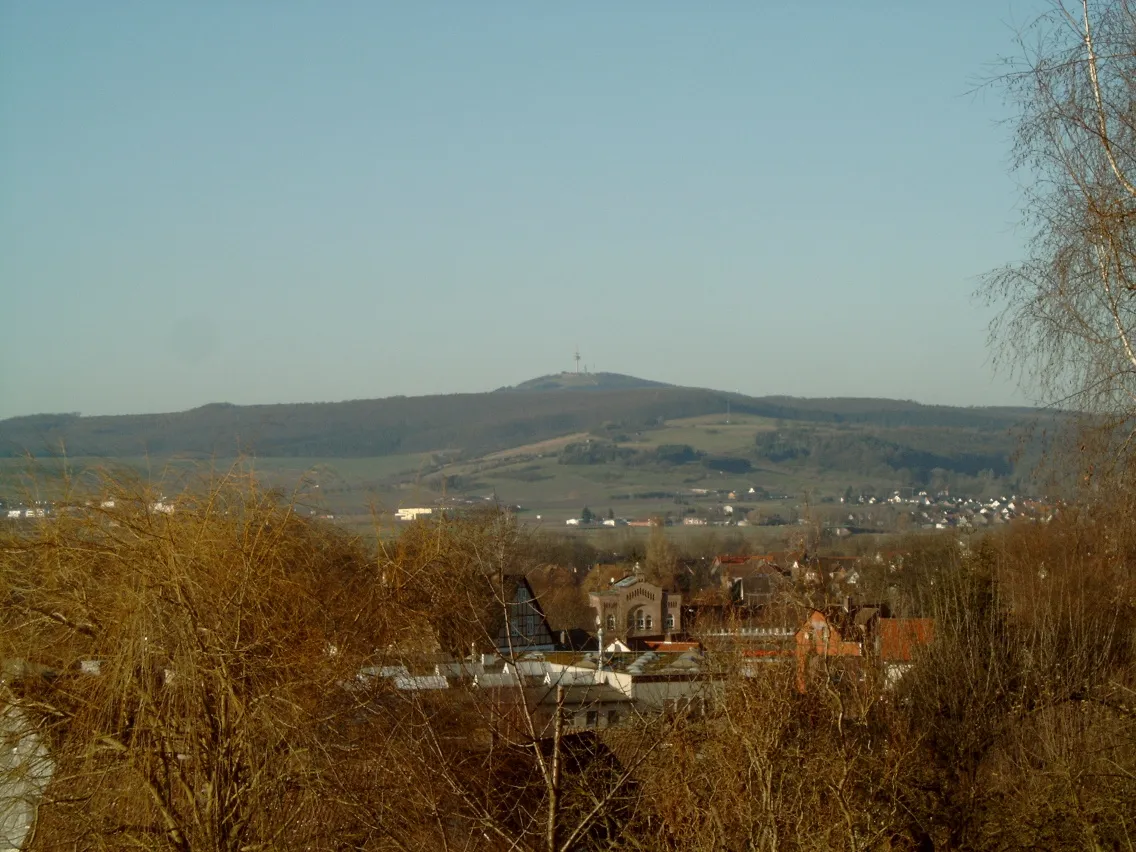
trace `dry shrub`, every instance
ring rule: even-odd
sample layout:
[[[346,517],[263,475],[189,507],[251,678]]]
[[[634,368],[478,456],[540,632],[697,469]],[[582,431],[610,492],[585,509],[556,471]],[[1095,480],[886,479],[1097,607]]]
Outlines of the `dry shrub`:
[[[435,652],[493,648],[509,606],[510,581],[538,559],[515,522],[499,514],[413,525],[376,553],[333,527],[299,517],[284,499],[237,472],[184,491],[167,515],[147,489],[106,481],[104,500],[81,501],[31,530],[8,530],[0,544],[0,654],[5,662],[4,699],[33,724],[56,762],[32,848],[263,849],[577,849],[678,850],[1131,848],[1136,791],[1133,561],[1136,537],[1123,515],[1064,512],[1050,524],[1015,526],[961,546],[953,538],[908,562],[910,614],[936,618],[935,638],[892,692],[864,666],[822,665],[807,694],[797,694],[793,662],[744,667],[745,659],[716,649],[710,699],[702,712],[650,715],[600,735],[577,736],[539,716],[523,692],[461,685],[433,693],[396,690],[388,678],[358,679],[361,666],[398,664],[428,674]]]
[[[139,844],[147,848],[230,849],[321,844],[335,808],[327,794],[336,728],[351,704],[337,684],[350,678],[385,633],[384,610],[375,592],[374,564],[356,542],[336,530],[298,518],[288,505],[236,474],[179,496],[172,514],[154,508],[159,499],[146,490],[109,482],[98,508],[71,508],[26,537],[7,540],[0,555],[0,651],[5,660],[23,660],[26,675],[8,683],[9,699],[37,721],[59,767],[40,812],[37,840],[45,849],[64,844],[94,847]]]
[[[895,743],[889,750],[876,719],[841,720],[824,694],[798,695],[793,663],[764,663],[748,677],[736,671],[727,676],[704,715],[690,717],[678,725],[648,769],[643,798],[652,805],[635,842],[624,841],[628,849],[714,850],[853,849],[885,848],[903,834],[905,824],[894,789],[904,754]]]

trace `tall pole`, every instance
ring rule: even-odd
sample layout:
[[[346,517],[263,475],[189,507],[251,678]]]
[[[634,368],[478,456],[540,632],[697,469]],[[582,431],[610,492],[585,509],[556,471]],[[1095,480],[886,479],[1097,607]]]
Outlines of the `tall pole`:
[[[604,643],[602,615],[596,618],[597,630],[597,638],[598,648],[596,670],[597,676],[603,671],[603,663]]]

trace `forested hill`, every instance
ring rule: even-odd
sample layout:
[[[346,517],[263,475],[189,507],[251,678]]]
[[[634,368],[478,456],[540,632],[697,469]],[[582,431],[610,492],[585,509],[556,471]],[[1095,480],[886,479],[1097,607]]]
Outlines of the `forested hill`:
[[[180,413],[117,416],[37,415],[0,420],[0,456],[60,454],[61,450],[72,456],[129,457],[145,454],[229,457],[240,452],[268,456],[357,457],[458,449],[468,457],[573,433],[614,427],[627,431],[653,427],[666,420],[732,411],[791,421],[877,425],[883,427],[949,427],[1004,432],[1035,413],[1023,408],[955,408],[879,399],[803,399],[784,397],[756,398],[710,390],[659,385],[565,393],[563,389],[405,397],[326,403],[238,406],[219,402]]]

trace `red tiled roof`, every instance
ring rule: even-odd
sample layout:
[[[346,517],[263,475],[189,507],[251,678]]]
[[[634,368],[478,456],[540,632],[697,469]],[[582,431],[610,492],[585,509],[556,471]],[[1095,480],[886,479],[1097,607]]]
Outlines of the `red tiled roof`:
[[[647,646],[650,650],[664,652],[681,652],[700,649],[700,643],[696,642],[654,641],[646,640],[643,644]]]
[[[744,555],[718,555],[715,561],[720,565],[740,565],[749,561],[751,557]]]
[[[923,618],[884,618],[879,620],[880,654],[881,660],[895,662],[907,662],[913,659],[916,648],[930,644],[934,637],[934,620]]]

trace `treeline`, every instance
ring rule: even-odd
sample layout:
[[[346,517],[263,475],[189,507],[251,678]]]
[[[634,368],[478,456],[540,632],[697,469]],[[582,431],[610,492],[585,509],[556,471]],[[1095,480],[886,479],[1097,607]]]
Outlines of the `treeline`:
[[[758,458],[773,463],[786,463],[822,471],[836,471],[865,476],[896,476],[913,484],[927,484],[936,471],[990,479],[1011,476],[1017,468],[1011,458],[1015,446],[1010,438],[1003,441],[1000,451],[974,452],[975,446],[998,444],[982,436],[945,434],[940,430],[929,436],[889,433],[878,434],[862,431],[838,431],[803,428],[787,428],[781,430],[760,432],[756,435],[754,448]],[[924,447],[929,443],[937,445],[937,452]],[[952,443],[963,447],[951,448]]]
[[[850,424],[870,425],[888,428],[923,427],[971,428],[983,430],[1004,429],[1009,425],[1029,420],[1038,413],[1035,409],[1016,407],[960,407],[925,405],[909,401],[868,398],[827,398],[809,399],[789,397],[769,397],[762,400],[762,411],[756,412],[768,417],[831,424]]]
[[[66,512],[32,532],[8,530],[0,544],[0,654],[5,662],[4,711],[9,739],[37,735],[54,769],[39,798],[39,817],[28,848],[265,849],[535,850],[1122,849],[1136,833],[1136,621],[1133,573],[1136,539],[1123,511],[1104,518],[1069,513],[1048,525],[1026,525],[960,547],[955,539],[930,540],[902,566],[920,581],[909,588],[911,609],[935,620],[934,640],[895,684],[865,669],[823,664],[801,694],[794,663],[758,665],[728,646],[708,648],[705,703],[631,719],[605,731],[569,731],[506,688],[416,688],[442,652],[458,658],[497,646],[514,578],[548,562],[550,541],[537,542],[501,514],[411,525],[397,539],[369,546],[333,527],[298,517],[287,504],[239,480],[180,499],[174,515],[145,512],[146,495],[112,489],[116,508]],[[591,559],[564,542],[566,563]]]

